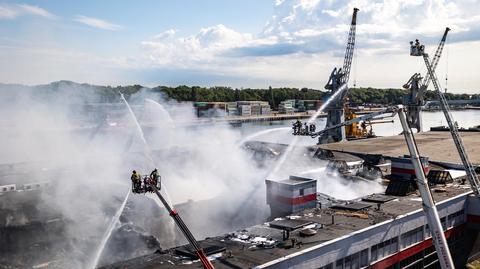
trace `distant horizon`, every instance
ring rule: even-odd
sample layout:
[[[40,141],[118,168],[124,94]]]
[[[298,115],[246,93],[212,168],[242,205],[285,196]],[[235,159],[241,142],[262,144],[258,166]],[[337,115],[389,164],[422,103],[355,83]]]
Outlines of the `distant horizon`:
[[[111,88],[133,86],[138,85],[144,88],[152,88],[164,86],[167,87],[174,88],[182,86],[193,87],[209,88],[222,87],[241,90],[248,89],[264,89],[268,90],[271,87],[276,89],[281,88],[301,89],[305,88],[325,92],[330,92],[326,89],[322,89],[307,87],[283,86],[276,86],[256,87],[237,87],[225,85],[214,85],[206,86],[193,84],[189,85],[185,84],[169,85],[160,84],[156,85],[143,85],[138,83],[113,85],[107,84],[96,84],[85,82],[80,82],[69,80],[56,80],[48,83],[32,84],[12,83],[8,83],[0,82],[1,85],[14,85],[30,87],[43,86],[50,85],[54,83],[66,82],[70,83],[74,83],[80,85],[85,85],[103,87],[113,87]],[[354,88],[350,86],[350,89],[361,88],[368,88],[384,90],[397,89],[406,90],[401,87],[385,87],[385,88],[369,86],[358,86]],[[457,91],[453,92],[447,91],[447,93],[458,94],[467,94],[471,95],[480,94],[480,91],[472,92],[459,92]],[[433,90],[430,85],[429,90]]]

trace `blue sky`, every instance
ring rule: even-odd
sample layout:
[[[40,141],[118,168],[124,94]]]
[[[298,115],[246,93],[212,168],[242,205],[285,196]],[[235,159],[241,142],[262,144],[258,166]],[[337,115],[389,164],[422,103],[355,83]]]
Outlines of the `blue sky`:
[[[116,85],[136,83],[146,85],[226,85],[234,87],[252,87],[285,86],[322,88],[334,66],[341,64],[352,7],[359,7],[357,45],[351,82],[360,86],[401,87],[414,71],[425,73],[421,59],[408,57],[408,41],[417,37],[426,41],[428,50],[433,52],[446,26],[452,27],[448,45],[437,71],[441,81],[448,74],[448,88],[453,91],[478,92],[480,80],[477,75],[480,61],[480,2],[476,0],[453,1],[431,0],[368,1],[364,0],[252,0],[232,1],[210,0],[180,0],[168,1],[0,1],[0,83],[40,84],[63,79],[89,83]]]

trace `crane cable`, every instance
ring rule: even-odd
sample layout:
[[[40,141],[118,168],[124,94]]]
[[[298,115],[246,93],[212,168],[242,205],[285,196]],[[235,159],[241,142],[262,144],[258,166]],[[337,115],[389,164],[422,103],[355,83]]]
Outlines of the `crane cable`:
[[[447,93],[448,87],[448,76],[449,54],[449,47],[447,43],[448,42],[445,42],[446,56],[446,62],[445,79],[445,90],[444,88],[445,93]]]
[[[358,55],[358,47],[355,51],[354,49],[353,66],[353,86],[354,90],[356,88],[357,80],[357,71]]]

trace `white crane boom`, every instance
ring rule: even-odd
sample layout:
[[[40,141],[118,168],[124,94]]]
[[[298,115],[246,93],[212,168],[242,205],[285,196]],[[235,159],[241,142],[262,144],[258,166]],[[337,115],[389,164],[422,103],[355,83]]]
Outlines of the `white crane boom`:
[[[420,156],[413,134],[407,120],[404,107],[401,105],[394,106],[353,119],[334,126],[331,126],[311,135],[312,137],[316,137],[329,130],[365,120],[369,120],[392,117],[398,114],[402,127],[405,139],[410,155],[411,160],[415,170],[416,181],[422,201],[423,212],[424,211],[430,228],[432,232],[432,237],[439,259],[440,264],[442,269],[447,269],[454,268],[453,260],[452,260],[448,246],[438,213],[437,209],[430,191],[423,167],[420,160]]]

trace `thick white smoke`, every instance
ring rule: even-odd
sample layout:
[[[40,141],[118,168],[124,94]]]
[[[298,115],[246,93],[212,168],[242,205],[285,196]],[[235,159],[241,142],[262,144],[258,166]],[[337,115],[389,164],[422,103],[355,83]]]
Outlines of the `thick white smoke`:
[[[36,191],[13,193],[0,197],[3,212],[13,212],[7,217],[12,225],[21,224],[16,221],[20,216],[31,232],[25,232],[25,236],[36,235],[26,239],[19,234],[19,241],[28,244],[21,249],[7,249],[13,257],[10,262],[19,260],[20,267],[30,267],[41,261],[47,262],[56,261],[61,268],[67,265],[71,268],[85,268],[90,263],[102,235],[126,192],[130,188],[128,180],[128,161],[120,155],[127,136],[123,130],[116,132],[99,131],[96,135],[92,134],[98,121],[93,120],[92,113],[86,109],[86,104],[100,101],[100,96],[90,87],[60,83],[56,85],[28,88],[12,86],[2,86],[2,100],[0,111],[3,116],[0,135],[0,147],[2,151],[0,162],[4,168],[0,184],[16,184],[18,188],[29,183],[47,182],[51,185],[42,192]],[[47,238],[44,243],[35,244],[38,236],[42,235]],[[46,231],[43,226],[56,227]],[[16,208],[9,208],[4,205],[12,205]],[[124,116],[120,115],[119,119],[124,120]],[[32,242],[28,247],[29,238]]]
[[[252,152],[242,148],[239,143],[242,139],[241,130],[226,124],[199,124],[191,103],[180,103],[164,100],[159,94],[146,89],[128,98],[134,113],[140,123],[149,150],[145,146],[128,110],[120,100],[119,92],[113,104],[91,105],[103,101],[92,87],[61,83],[55,87],[27,88],[5,98],[0,111],[5,117],[1,123],[0,144],[2,151],[0,163],[21,167],[20,176],[1,175],[2,184],[14,183],[19,185],[32,182],[51,181],[52,187],[38,198],[32,199],[44,221],[60,218],[64,225],[51,245],[35,252],[36,260],[26,266],[33,266],[35,262],[57,260],[68,261],[69,268],[84,268],[90,266],[99,249],[99,245],[130,187],[130,172],[135,169],[144,175],[156,168],[147,160],[151,157],[159,170],[169,197],[197,239],[217,235],[263,222],[268,218],[269,211],[265,201],[265,186],[264,181],[276,159],[269,159],[260,166],[252,156]],[[143,195],[131,195],[120,221],[123,226],[115,230],[99,264],[111,263],[116,260],[115,253],[119,248],[112,241],[122,245],[122,258],[143,254],[148,250],[137,251],[131,240],[122,239],[122,233],[128,234],[129,238],[138,232],[156,237],[163,248],[185,243],[181,234],[173,226],[165,209]],[[311,158],[312,153],[301,147],[296,147],[286,162],[282,164],[274,180],[279,180],[325,166],[324,162]],[[313,177],[319,179],[319,191],[340,198],[358,197],[372,188],[362,183],[349,183],[342,179],[314,173]],[[9,218],[10,223],[29,222],[22,213]],[[30,255],[19,251],[11,254],[18,257]],[[8,203],[0,202],[0,209],[4,207]],[[0,92],[12,94],[8,89]]]

